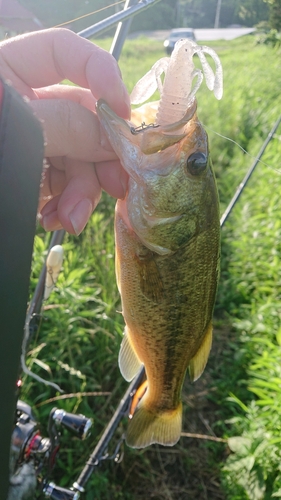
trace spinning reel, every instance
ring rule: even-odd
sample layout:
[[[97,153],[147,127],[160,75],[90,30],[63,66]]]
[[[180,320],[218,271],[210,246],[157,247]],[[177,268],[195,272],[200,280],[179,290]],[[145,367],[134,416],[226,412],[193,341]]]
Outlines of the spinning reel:
[[[60,440],[61,430],[63,427],[82,440],[88,436],[92,425],[92,420],[87,418],[83,415],[72,414],[60,409],[54,408],[50,411],[48,422],[48,431],[49,437],[42,437],[38,424],[30,406],[24,402],[19,400],[17,404],[14,429],[12,435],[11,443],[10,466],[10,489],[8,500],[26,500],[33,499],[37,490],[46,498],[56,500],[68,500],[72,499],[77,500],[80,496],[79,490],[62,488],[47,480],[54,467],[56,461],[56,457],[60,447]]]

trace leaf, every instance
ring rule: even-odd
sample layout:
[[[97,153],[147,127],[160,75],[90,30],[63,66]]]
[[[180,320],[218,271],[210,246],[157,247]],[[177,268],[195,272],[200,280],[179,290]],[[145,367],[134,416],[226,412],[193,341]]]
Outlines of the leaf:
[[[250,450],[252,443],[251,439],[245,437],[239,436],[233,436],[228,439],[228,445],[231,451],[232,451],[239,454],[240,455],[245,455]]]
[[[250,391],[257,395],[260,400],[265,401],[266,401],[266,404],[269,404],[274,405],[275,401],[275,400],[269,397],[267,392],[263,390],[256,387],[249,386],[248,389]]]
[[[281,328],[279,328],[279,329],[276,333],[276,340],[279,346],[281,346]]]
[[[274,497],[279,497],[280,499],[281,495],[281,489],[279,489],[279,490],[272,494],[271,496]]]
[[[33,359],[32,361],[35,363],[50,374],[52,373],[50,368],[49,365],[48,365],[42,361],[38,359]]]
[[[34,357],[39,354],[39,353],[43,348],[47,346],[47,343],[44,342],[42,343],[41,344],[37,346],[33,349],[28,352],[28,356],[32,356]]]
[[[265,487],[264,481],[263,480],[257,472],[253,470],[249,475],[249,478],[247,484],[245,484],[245,489],[248,494],[250,500],[260,500],[264,499]]]
[[[261,333],[259,332],[263,333],[267,331],[267,329],[266,325],[260,322],[261,323],[256,324],[254,328],[253,329],[253,333]],[[270,292],[271,290],[271,286],[269,290]]]
[[[279,392],[280,390],[280,385],[278,383],[274,383],[271,379],[268,381],[263,380],[258,378],[255,378],[253,382],[254,383],[259,387],[262,387],[270,389],[273,391]]]
[[[34,247],[38,253],[42,253],[46,250],[45,247],[45,243],[43,239],[37,235],[36,234],[34,241]]]
[[[248,412],[248,407],[238,398],[232,393],[230,393],[230,396],[226,399],[229,401],[234,402],[240,406],[245,412]]]

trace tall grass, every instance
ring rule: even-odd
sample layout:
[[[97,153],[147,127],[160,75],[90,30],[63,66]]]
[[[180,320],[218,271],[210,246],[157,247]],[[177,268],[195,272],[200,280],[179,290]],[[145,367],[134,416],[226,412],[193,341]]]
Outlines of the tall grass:
[[[280,174],[261,164],[247,189],[244,201],[237,206],[231,222],[232,231],[227,236],[228,250],[232,253],[228,263],[228,281],[235,292],[231,299],[230,311],[236,318],[233,322],[238,338],[239,353],[244,353],[241,357],[245,364],[247,395],[242,401],[233,397],[243,414],[233,420],[232,433],[235,428],[244,439],[234,440],[231,449],[236,452],[227,462],[224,471],[226,483],[231,492],[230,498],[249,498],[253,500],[280,496],[281,492],[280,460],[281,454],[280,426],[281,422],[281,370],[280,366],[281,352],[280,334],[281,330],[281,269],[280,265],[281,247],[281,205],[279,192]],[[278,135],[271,143],[263,159],[267,163],[278,168],[280,164],[281,144]],[[237,497],[233,494],[237,486],[242,487],[243,497],[239,492]],[[226,292],[228,285],[226,280],[220,289]]]
[[[262,160],[269,166],[260,164],[222,232],[222,269],[215,316],[216,339],[209,364],[200,381],[191,387],[187,379],[184,388],[184,432],[214,434],[228,439],[228,445],[220,442],[183,438],[172,450],[155,445],[141,452],[125,448],[124,460],[119,465],[105,461],[89,482],[85,498],[110,499],[206,499],[257,500],[281,496],[280,456],[281,452],[280,427],[281,423],[280,396],[281,316],[280,299],[281,273],[280,269],[281,241],[280,160],[281,146],[279,129]],[[71,397],[63,399],[51,389],[25,377],[21,396],[37,409],[41,422],[46,423],[49,410],[55,406],[93,416],[95,425],[87,446],[65,435],[54,479],[61,485],[69,485],[75,480],[102,430],[111,416],[126,386],[119,372],[117,358],[123,327],[120,303],[115,281],[113,227],[114,200],[105,195],[80,238],[66,236],[64,265],[55,290],[43,308],[39,327],[30,346],[28,363],[36,373],[59,384]],[[225,76],[225,95],[220,103],[202,87],[198,93],[198,116],[207,129],[223,210],[253,160],[233,143],[219,136],[215,132],[235,140],[252,155],[256,155],[280,111],[280,95],[281,73],[275,51],[268,46],[256,45],[252,36],[229,42],[220,41],[212,44],[221,57]],[[161,43],[139,39],[126,42],[120,61],[122,73],[129,90],[158,58],[165,56]],[[34,252],[34,262],[31,285],[35,286],[46,251],[48,237],[38,228]],[[127,426],[124,418],[109,450],[110,454]],[[101,40],[100,44],[109,49],[109,40]]]

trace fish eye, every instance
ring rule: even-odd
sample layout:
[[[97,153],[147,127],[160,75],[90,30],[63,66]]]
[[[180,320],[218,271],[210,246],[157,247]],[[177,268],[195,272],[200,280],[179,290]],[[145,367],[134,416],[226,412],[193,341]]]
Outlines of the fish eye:
[[[202,173],[206,168],[208,160],[207,156],[202,152],[198,152],[191,154],[188,158],[186,164],[188,171],[193,175],[198,175]]]

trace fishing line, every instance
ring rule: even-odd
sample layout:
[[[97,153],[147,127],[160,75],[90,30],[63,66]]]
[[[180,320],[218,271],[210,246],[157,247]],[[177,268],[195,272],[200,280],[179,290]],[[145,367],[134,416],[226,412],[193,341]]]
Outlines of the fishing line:
[[[239,143],[234,140],[215,131],[209,127],[203,124],[204,128],[210,132],[211,132],[217,135],[222,138],[227,140],[233,143],[243,152],[251,158],[258,161],[258,162],[271,169],[279,174],[281,174],[281,171],[273,167],[267,163],[258,158],[258,156],[251,155],[248,151],[243,148]],[[270,134],[270,139],[272,139],[274,134]]]
[[[247,172],[244,178],[237,188],[236,192],[233,197],[222,216],[220,220],[220,226],[223,227],[223,226],[234,207],[236,203],[240,197],[246,185],[249,180],[268,145],[274,136],[275,133],[278,128],[281,121],[281,114],[275,123],[272,128],[264,142],[258,154],[253,163]]]
[[[115,6],[119,4],[124,3],[125,0],[120,0],[116,2],[107,6],[91,12],[83,15],[74,19],[70,20],[67,21],[54,26],[54,28],[60,27],[68,24],[79,20],[90,16],[94,14],[98,13],[111,7]]]

